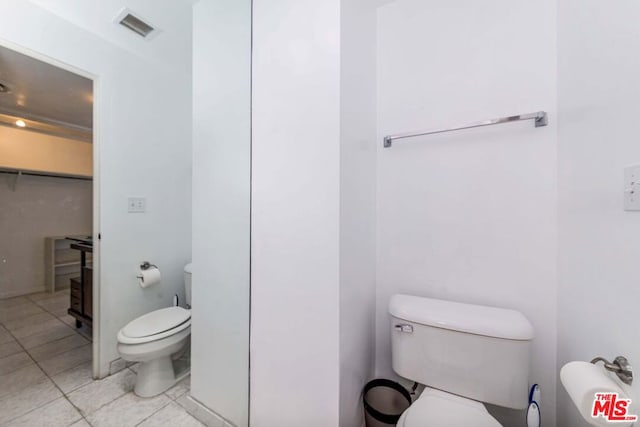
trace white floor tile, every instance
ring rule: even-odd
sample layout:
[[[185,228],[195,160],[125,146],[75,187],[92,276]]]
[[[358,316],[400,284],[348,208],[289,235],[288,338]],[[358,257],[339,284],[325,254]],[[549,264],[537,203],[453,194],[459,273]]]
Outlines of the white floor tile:
[[[53,297],[58,296],[57,293],[52,293],[48,291],[43,291],[45,292],[40,292],[27,295],[25,298],[31,300],[29,301],[36,302],[44,299],[48,299]]]
[[[10,342],[11,342],[15,341],[12,335],[1,325],[0,326],[0,345]]]
[[[76,333],[80,334],[86,338],[90,341],[92,341],[93,336],[92,335],[92,328],[84,324],[79,328],[75,328]]]
[[[11,421],[10,423],[11,427],[66,427],[73,423],[82,420],[82,416],[63,396],[22,416]]]
[[[58,319],[64,323],[75,328],[75,323],[76,319],[70,315],[66,314],[58,316]]]
[[[69,306],[69,304],[68,304],[65,306],[54,309],[48,310],[51,314],[59,318],[60,317],[67,315]]]
[[[104,406],[95,412],[87,416],[87,419],[92,426],[97,427],[133,427],[172,401],[164,394],[151,398],[141,398],[130,392]]]
[[[164,393],[173,400],[175,400],[186,393],[190,391],[190,376],[188,376],[171,388]]]
[[[66,314],[68,309],[70,306],[70,300],[68,296],[65,297],[45,300],[35,303],[38,305],[44,310],[57,316],[62,316]]]
[[[55,329],[61,325],[65,325],[56,318],[48,313],[44,313],[44,315],[49,316],[48,320],[37,323],[30,323],[15,329],[10,328],[5,325],[16,339],[21,339],[33,335],[49,331]]]
[[[0,301],[0,426],[57,427],[96,427],[113,426],[122,427],[140,425],[148,427],[156,426],[203,427],[201,423],[186,412],[185,408],[176,403],[189,393],[190,378],[185,379],[166,392],[153,398],[139,398],[132,391],[135,381],[135,367],[124,361],[114,364],[114,370],[130,366],[102,380],[96,381],[92,380],[92,357],[91,331],[90,327],[75,328],[75,319],[66,314],[69,290],[54,294],[42,293]]]
[[[117,360],[111,361],[109,369],[109,374],[112,375],[123,370],[127,368],[127,366],[128,362],[121,358],[118,358]]]
[[[196,418],[200,420],[204,420],[206,425],[210,427],[224,427],[225,421],[216,414],[211,411],[206,409],[194,401],[186,394],[176,400],[175,402],[185,409],[189,414],[194,414]]]
[[[82,346],[72,350],[57,355],[39,362],[40,367],[44,370],[47,375],[51,376],[67,370],[92,359],[92,344],[86,344]]]
[[[55,295],[50,298],[43,298],[35,301],[36,304],[46,309],[49,307],[56,307],[60,305],[66,305],[68,306],[70,302],[70,298],[68,293],[64,294],[59,294]]]
[[[91,427],[91,426],[84,418],[76,422],[69,426],[70,427]],[[169,427],[174,427],[172,426],[171,426]]]
[[[0,323],[5,323],[14,320],[30,316],[36,314],[45,312],[44,310],[35,304],[31,302],[27,302],[16,306],[11,306],[7,308],[3,308],[0,312]]]
[[[5,424],[9,421],[14,419],[42,406],[47,403],[52,401],[62,396],[62,394],[48,378],[44,379],[20,391],[0,400],[0,424]]]
[[[20,352],[0,359],[0,375],[4,375],[6,374],[27,366],[33,364],[33,360],[30,358],[26,352]]]
[[[68,314],[63,315],[58,315],[58,319],[73,329],[75,333],[79,334],[91,341],[92,339],[92,328],[84,324],[80,328],[76,328],[75,323],[76,319]]]
[[[21,305],[30,303],[29,299],[25,297],[13,297],[15,298],[1,299],[0,302],[0,309],[3,309],[2,310],[14,307]]]
[[[32,315],[5,322],[4,326],[7,330],[12,332],[21,328],[27,327],[36,324],[44,323],[48,321],[54,320],[54,316],[45,312]]]
[[[34,360],[39,362],[82,346],[88,344],[88,340],[78,334],[74,334],[64,338],[54,341],[29,349],[28,352]]]
[[[95,381],[83,386],[68,394],[69,399],[81,412],[85,416],[94,412],[106,404],[127,393],[132,390],[135,382],[135,374],[127,368],[125,370],[101,380]]]
[[[0,358],[3,358],[10,355],[18,353],[22,351],[22,346],[21,346],[15,341],[12,341],[1,344],[0,345]]]
[[[62,296],[69,296],[70,290],[69,288],[61,290],[52,293],[48,291],[31,294],[24,297],[34,302],[48,299],[55,298]]]
[[[51,377],[54,382],[63,392],[67,394],[76,389],[92,382],[92,364],[90,361],[69,370],[62,372]]]
[[[18,340],[27,350],[68,336],[76,334],[74,330],[67,325],[59,321],[52,329],[39,333],[22,338],[18,338]]]
[[[58,316],[58,320],[59,320],[62,322],[74,327],[75,329],[76,319],[76,318],[70,315],[65,313],[64,315],[60,316]]]
[[[35,364],[31,362],[31,364],[1,376],[0,377],[0,399],[20,391],[21,390],[39,382],[43,380],[46,376],[42,370]]]
[[[166,406],[138,425],[140,427],[163,427],[167,426],[194,427],[202,427],[204,425],[186,412],[186,410],[176,403],[173,402]]]

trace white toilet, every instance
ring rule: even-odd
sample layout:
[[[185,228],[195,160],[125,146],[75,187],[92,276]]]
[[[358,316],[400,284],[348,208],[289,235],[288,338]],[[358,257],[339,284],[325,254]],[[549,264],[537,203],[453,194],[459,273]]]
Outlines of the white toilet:
[[[392,320],[391,328],[392,342],[392,367],[398,375],[426,386],[422,394],[402,415],[397,427],[500,427],[500,423],[490,415],[482,402],[515,409],[526,409],[529,403],[530,348],[534,333],[531,323],[518,311],[404,295],[396,295],[391,298],[389,309]]]
[[[119,353],[123,360],[134,362],[140,362],[134,390],[137,395],[143,397],[152,397],[165,391],[189,374],[188,365],[181,369],[176,369],[175,359],[183,353],[189,343],[191,328],[191,310],[175,306],[156,310],[136,318],[119,331],[117,336]],[[191,303],[191,263],[184,267],[184,279],[186,303],[189,308]]]

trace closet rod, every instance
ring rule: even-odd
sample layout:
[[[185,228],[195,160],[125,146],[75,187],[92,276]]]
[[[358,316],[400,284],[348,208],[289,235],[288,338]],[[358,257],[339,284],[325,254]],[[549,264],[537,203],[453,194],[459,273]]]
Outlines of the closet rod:
[[[480,127],[507,123],[526,120],[534,120],[535,127],[547,126],[548,122],[548,117],[546,111],[541,111],[533,113],[524,114],[493,119],[483,121],[455,127],[438,129],[395,134],[384,137],[384,147],[387,148],[391,147],[394,140],[442,133]]]
[[[52,174],[40,173],[33,172],[15,171],[0,170],[0,173],[7,174],[22,176],[26,175],[33,176],[46,177],[66,179],[71,179],[80,180],[91,181],[94,179],[91,177],[69,176]]]

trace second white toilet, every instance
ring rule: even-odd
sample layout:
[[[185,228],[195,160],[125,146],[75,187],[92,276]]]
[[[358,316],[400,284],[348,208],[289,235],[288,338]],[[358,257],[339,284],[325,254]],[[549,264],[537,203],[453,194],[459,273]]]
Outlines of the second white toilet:
[[[396,295],[391,298],[389,309],[391,315],[392,367],[398,375],[426,386],[422,394],[403,414],[398,422],[397,427],[422,427],[427,426],[450,427],[501,427],[500,423],[489,414],[482,402],[515,409],[526,409],[529,403],[530,350],[534,332],[532,324],[518,311],[403,295]]]
[[[161,309],[142,315],[129,323],[118,332],[118,351],[123,360],[134,362],[140,362],[137,375],[134,391],[139,397],[152,397],[165,391],[189,374],[189,365],[178,367],[177,360],[185,350],[189,343],[191,328],[191,310],[176,306]],[[191,263],[184,267],[184,282],[187,307],[191,305]]]

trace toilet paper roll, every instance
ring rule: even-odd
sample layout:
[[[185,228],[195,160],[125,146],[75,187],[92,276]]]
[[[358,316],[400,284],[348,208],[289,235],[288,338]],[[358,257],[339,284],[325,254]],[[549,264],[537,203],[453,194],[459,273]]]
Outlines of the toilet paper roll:
[[[159,269],[155,268],[150,268],[146,270],[141,270],[138,274],[138,280],[140,287],[145,288],[154,285],[160,282],[161,276]]]
[[[629,399],[628,389],[624,388],[622,384],[613,379],[603,366],[581,361],[570,362],[563,366],[560,373],[561,381],[564,387],[582,416],[590,425],[599,426],[611,426],[611,422],[602,417],[594,418],[592,416],[593,405],[596,393],[608,393],[613,392],[618,393],[620,398]],[[630,426],[634,423],[616,422],[616,426]],[[629,413],[630,415],[634,414],[632,406]]]

